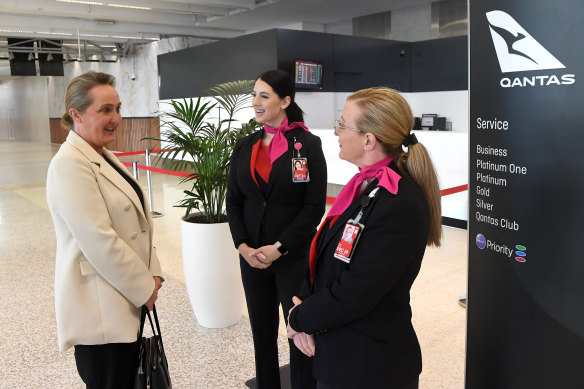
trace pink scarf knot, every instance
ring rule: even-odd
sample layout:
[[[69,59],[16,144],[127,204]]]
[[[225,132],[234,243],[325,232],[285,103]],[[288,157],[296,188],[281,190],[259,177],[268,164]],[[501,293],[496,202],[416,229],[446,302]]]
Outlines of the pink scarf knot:
[[[327,215],[327,219],[340,215],[345,211],[358,195],[360,187],[365,179],[376,178],[379,180],[378,186],[382,186],[394,195],[398,193],[398,184],[401,176],[388,166],[396,157],[388,157],[374,164],[362,167],[359,172],[348,182],[339,194]]]
[[[288,120],[286,117],[276,129],[272,127],[267,124],[264,124],[264,130],[271,134],[275,134],[270,144],[267,149],[267,151],[270,157],[270,162],[272,163],[288,150],[288,142],[283,133],[295,128],[300,127],[304,129],[305,131],[309,131],[307,127],[301,122],[295,122],[288,124]]]

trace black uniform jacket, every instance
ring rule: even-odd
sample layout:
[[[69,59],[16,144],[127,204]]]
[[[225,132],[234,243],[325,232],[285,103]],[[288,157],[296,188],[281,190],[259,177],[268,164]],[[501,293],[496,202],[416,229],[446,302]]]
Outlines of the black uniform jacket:
[[[324,213],[326,200],[327,174],[326,162],[322,150],[320,138],[301,128],[295,128],[284,133],[288,143],[288,150],[273,162],[267,185],[263,193],[253,179],[250,164],[253,145],[263,137],[264,129],[260,130],[240,140],[235,147],[232,157],[232,161],[228,184],[226,204],[230,229],[235,247],[244,242],[255,248],[280,241],[288,251],[287,255],[281,257],[271,265],[272,269],[284,267],[293,260],[306,260],[306,252]],[[296,183],[292,181],[292,158],[298,156],[294,146],[295,141],[301,143],[301,157],[306,157],[310,181]]]
[[[429,214],[427,202],[420,188],[412,180],[402,176],[396,196],[381,187],[367,208],[361,221],[365,226],[349,264],[333,257],[335,249],[342,236],[343,229],[348,219],[355,218],[361,208],[361,199],[369,194],[377,184],[377,180],[373,181],[359,197],[351,204],[330,229],[323,230],[319,237],[314,283],[310,284],[309,277],[305,282],[301,294],[302,304],[294,309],[290,317],[290,325],[294,330],[315,335],[316,350],[313,371],[318,381],[340,388],[391,388],[406,384],[417,377],[421,371],[421,353],[418,340],[412,325],[409,291],[419,271],[427,242],[429,227]],[[389,166],[397,171],[394,163]]]

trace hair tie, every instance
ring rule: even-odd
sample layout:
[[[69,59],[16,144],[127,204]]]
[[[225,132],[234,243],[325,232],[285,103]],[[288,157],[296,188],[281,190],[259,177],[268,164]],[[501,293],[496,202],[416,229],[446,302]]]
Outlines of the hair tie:
[[[405,147],[408,147],[414,145],[418,143],[418,141],[414,133],[410,133],[405,139],[403,143],[401,144]]]

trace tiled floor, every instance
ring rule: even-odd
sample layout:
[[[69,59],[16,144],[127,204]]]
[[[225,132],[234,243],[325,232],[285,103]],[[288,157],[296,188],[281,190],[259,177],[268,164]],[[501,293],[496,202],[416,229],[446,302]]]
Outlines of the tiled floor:
[[[56,146],[25,142],[0,141],[0,297],[0,364],[2,368],[0,388],[84,388],[76,372],[72,350],[62,353],[57,352],[55,320],[53,301],[53,282],[55,243],[53,227],[45,199],[45,175],[50,159],[57,150]],[[245,388],[244,382],[255,375],[251,335],[244,311],[239,323],[227,329],[206,329],[197,324],[185,289],[181,259],[180,222],[181,210],[171,207],[182,196],[176,177],[153,174],[153,209],[164,213],[163,217],[155,219],[155,241],[164,272],[167,278],[157,303],[174,387],[194,389]],[[465,292],[467,265],[467,231],[445,228],[443,246],[438,249],[428,249],[420,274],[412,290],[413,321],[421,343],[424,361],[424,370],[420,379],[420,389],[462,389],[464,378],[465,310],[457,304],[458,297]],[[287,343],[283,335],[279,341],[281,364],[287,363]],[[140,181],[146,185],[144,173]]]

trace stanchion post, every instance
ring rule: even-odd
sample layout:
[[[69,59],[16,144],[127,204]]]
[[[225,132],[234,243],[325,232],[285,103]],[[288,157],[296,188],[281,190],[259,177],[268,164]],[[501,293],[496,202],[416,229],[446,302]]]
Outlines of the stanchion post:
[[[147,177],[148,195],[149,207],[152,217],[154,218],[163,216],[163,213],[159,212],[153,210],[152,199],[152,180],[151,171],[147,169]],[[146,148],[145,153],[145,163],[148,168],[152,167],[151,166],[150,160],[151,150],[148,148]]]
[[[133,161],[132,164],[132,170],[133,176],[138,182],[139,180],[139,174],[138,161]]]

